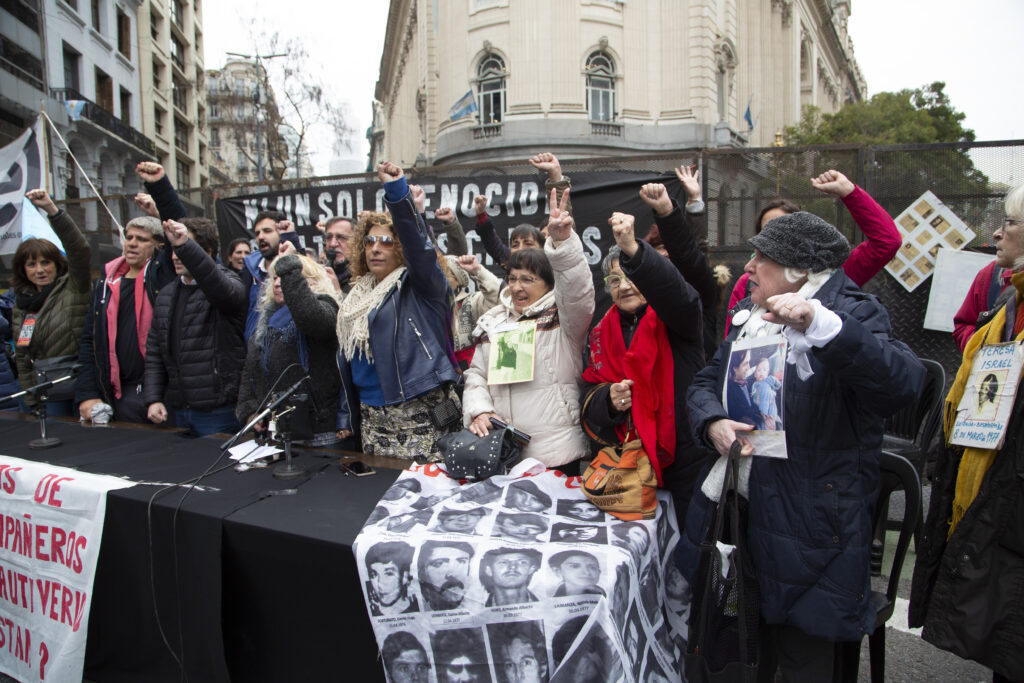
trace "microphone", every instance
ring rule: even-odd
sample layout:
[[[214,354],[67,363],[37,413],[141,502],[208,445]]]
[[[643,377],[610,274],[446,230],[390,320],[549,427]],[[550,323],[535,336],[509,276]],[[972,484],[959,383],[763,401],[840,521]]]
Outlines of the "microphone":
[[[7,396],[0,397],[0,404],[7,401],[11,401],[30,394],[35,398],[40,393],[47,391],[55,385],[63,382],[75,379],[81,370],[82,363],[74,363],[70,369],[65,375],[36,384],[29,388]]]
[[[305,382],[311,380],[307,374],[299,380],[285,391],[279,394],[272,395],[272,402],[251,419],[247,424],[230,439],[219,447],[221,451],[226,450],[233,446],[241,437],[272,412],[278,406],[294,394],[301,386]]]

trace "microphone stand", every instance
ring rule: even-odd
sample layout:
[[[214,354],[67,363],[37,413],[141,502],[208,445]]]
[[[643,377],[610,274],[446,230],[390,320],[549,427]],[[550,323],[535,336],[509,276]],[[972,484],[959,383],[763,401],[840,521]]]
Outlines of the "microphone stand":
[[[0,403],[15,400],[23,396],[31,394],[36,398],[37,403],[32,410],[39,423],[41,434],[40,438],[30,441],[28,445],[30,449],[41,450],[61,446],[62,442],[58,437],[47,437],[46,430],[46,421],[47,411],[46,406],[48,390],[55,385],[75,378],[77,372],[73,371],[67,375],[40,383],[19,392],[0,398]]]
[[[288,416],[297,409],[297,404],[306,400],[306,396],[302,394],[296,394],[288,406],[281,413],[276,413],[272,419],[272,425],[280,425],[280,429],[274,433],[284,446],[285,460],[274,468],[273,473],[274,478],[283,479],[291,479],[306,476],[307,470],[294,464],[292,457],[291,420]]]
[[[220,446],[220,450],[224,451],[229,449],[236,444],[239,439],[257,424],[273,412],[277,407],[288,399],[301,385],[301,384],[309,379],[308,376],[301,379],[293,385],[286,391],[281,394],[276,396],[267,406],[259,412],[243,427],[237,432],[226,442]]]

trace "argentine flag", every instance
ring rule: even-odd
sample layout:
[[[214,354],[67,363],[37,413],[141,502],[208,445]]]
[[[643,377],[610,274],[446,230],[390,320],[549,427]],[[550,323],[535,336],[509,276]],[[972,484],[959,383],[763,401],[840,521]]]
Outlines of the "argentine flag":
[[[450,107],[449,114],[450,121],[455,121],[470,115],[478,111],[478,108],[472,88]]]

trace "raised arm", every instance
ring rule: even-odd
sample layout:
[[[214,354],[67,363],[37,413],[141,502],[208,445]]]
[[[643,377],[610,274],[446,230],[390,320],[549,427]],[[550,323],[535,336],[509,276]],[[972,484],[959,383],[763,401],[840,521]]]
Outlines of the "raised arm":
[[[560,163],[556,156],[548,151],[532,156],[529,161],[535,168],[546,173],[545,186],[545,191],[548,196],[552,190],[556,190],[555,201],[560,203],[562,198],[571,188],[571,180],[562,174]],[[563,209],[571,215],[572,211],[571,201],[567,201]]]
[[[557,190],[551,189],[551,211],[548,224],[548,238],[543,249],[553,269],[555,298],[559,314],[560,325],[565,328],[569,337],[581,353],[595,308],[593,277],[584,257],[582,242],[574,230],[574,220],[567,210],[569,202],[569,191],[564,192],[557,204],[555,198]]]
[[[274,271],[281,279],[281,287],[285,302],[299,330],[313,339],[330,340],[336,333],[336,324],[338,309],[337,302],[332,298],[319,296],[313,293],[302,273],[302,264],[298,256],[291,254],[285,254],[276,259],[273,266]]]
[[[63,246],[67,255],[70,282],[75,290],[82,293],[90,291],[91,283],[90,265],[91,255],[89,244],[68,213],[59,209],[44,189],[37,189],[27,192],[26,196],[35,206],[46,214],[53,229]]]
[[[441,222],[442,228],[447,236],[447,254],[455,256],[462,256],[468,254],[468,244],[464,230],[454,210],[449,207],[441,207],[435,213],[435,217]]]
[[[887,264],[897,253],[901,245],[900,234],[892,218],[873,198],[837,170],[829,170],[810,181],[816,189],[841,199],[866,239],[851,252],[842,269],[859,286],[863,286]]]
[[[193,277],[201,290],[214,307],[226,315],[241,316],[246,312],[247,302],[245,287],[240,278],[220,268],[212,258],[193,240],[188,237],[186,226],[176,221],[168,220],[163,223],[167,248],[172,249]]]
[[[447,296],[450,288],[437,260],[438,256],[433,242],[429,236],[428,230],[412,199],[407,181],[401,168],[389,161],[378,165],[378,177],[384,184],[386,204],[392,217],[394,230],[401,243],[408,273],[408,280],[418,291],[430,298],[441,299]]]
[[[179,220],[187,216],[187,212],[177,192],[167,177],[162,166],[154,162],[140,162],[136,168],[136,172],[143,181],[156,207],[161,220]]]
[[[487,213],[488,200],[486,195],[477,195],[474,199],[474,205],[476,213],[477,231],[486,252],[498,264],[504,267],[511,255],[510,249],[499,237]]]

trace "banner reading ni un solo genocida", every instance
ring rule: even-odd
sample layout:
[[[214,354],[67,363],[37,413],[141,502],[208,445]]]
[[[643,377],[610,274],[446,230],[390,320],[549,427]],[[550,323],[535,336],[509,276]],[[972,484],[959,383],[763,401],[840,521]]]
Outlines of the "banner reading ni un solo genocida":
[[[623,522],[594,507],[581,493],[578,477],[568,477],[528,458],[507,475],[463,486],[446,475],[440,465],[413,465],[385,494],[358,537],[354,547],[364,595],[388,680],[398,681],[584,682],[677,680],[685,647],[688,589],[671,558],[678,535],[670,497],[661,493],[656,520]]]
[[[99,553],[108,491],[134,485],[129,481],[0,455],[0,670],[22,682],[81,682],[94,576]]]

